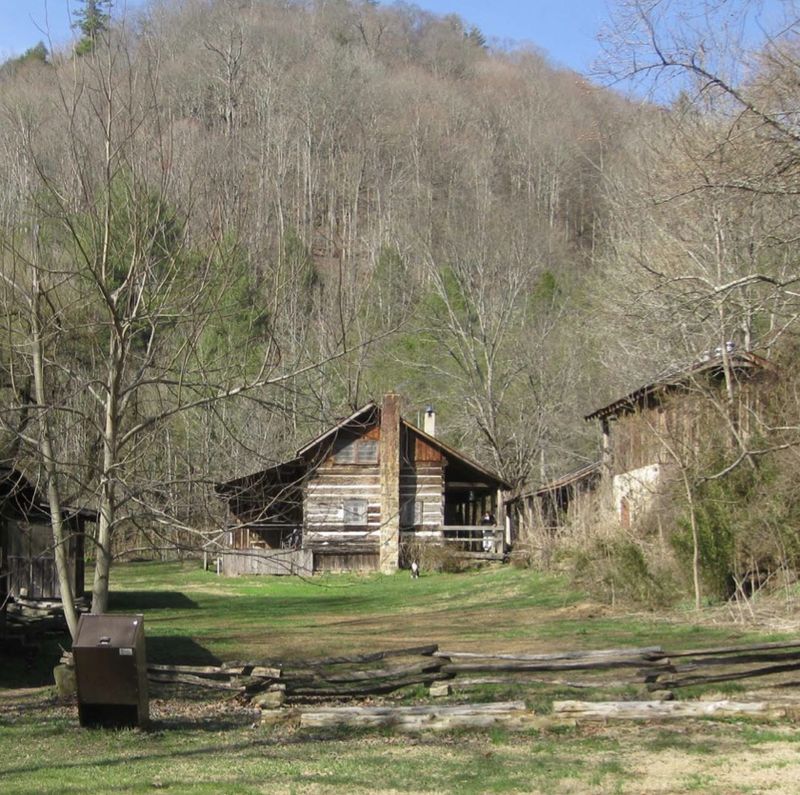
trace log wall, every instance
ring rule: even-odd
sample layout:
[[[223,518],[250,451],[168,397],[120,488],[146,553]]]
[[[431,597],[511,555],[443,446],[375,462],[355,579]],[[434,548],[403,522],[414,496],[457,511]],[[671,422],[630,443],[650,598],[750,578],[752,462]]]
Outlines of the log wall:
[[[380,475],[378,465],[346,465],[333,463],[319,468],[306,486],[303,546],[317,551],[332,546],[349,545],[363,553],[373,548],[377,552],[381,521]],[[350,500],[363,500],[366,504],[366,512],[363,521],[355,521],[345,516],[345,503]]]
[[[443,491],[443,469],[441,464],[421,464],[414,468],[405,465],[401,470],[400,485],[401,515],[401,529],[430,529],[440,527],[444,522],[443,507],[444,500]],[[419,502],[422,511],[416,507]]]
[[[379,567],[378,555],[381,529],[387,519],[382,503],[380,462],[361,464],[337,462],[335,450],[320,465],[305,485],[303,548],[314,551],[314,571],[331,571],[373,570]],[[444,516],[444,471],[442,454],[410,429],[403,428],[399,491],[400,525],[404,531],[415,531],[422,537],[441,539]],[[363,500],[366,504],[365,521],[353,522],[345,507],[349,500]],[[380,428],[374,427],[355,438],[379,440]]]
[[[410,428],[406,427],[404,433],[400,478],[401,522],[401,529],[405,530],[414,529],[420,531],[439,531],[444,522],[444,461],[441,452],[430,445]],[[421,503],[421,515],[416,507],[416,503]]]

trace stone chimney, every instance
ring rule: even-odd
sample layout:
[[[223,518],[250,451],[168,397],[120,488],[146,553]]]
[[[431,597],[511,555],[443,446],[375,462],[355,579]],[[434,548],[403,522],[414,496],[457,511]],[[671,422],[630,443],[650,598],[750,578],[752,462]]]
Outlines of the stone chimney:
[[[431,405],[427,405],[425,411],[424,420],[424,424],[423,428],[424,432],[430,436],[435,437],[436,433],[436,413],[434,407]]]
[[[400,399],[397,394],[389,393],[384,396],[381,409],[380,438],[380,488],[381,500],[380,569],[382,573],[390,574],[396,572],[399,566],[400,486]]]

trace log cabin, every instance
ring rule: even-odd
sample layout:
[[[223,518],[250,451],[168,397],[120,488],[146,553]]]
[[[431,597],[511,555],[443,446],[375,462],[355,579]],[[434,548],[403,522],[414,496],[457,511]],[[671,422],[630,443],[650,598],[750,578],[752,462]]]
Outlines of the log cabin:
[[[338,571],[380,571],[388,573],[410,564],[416,545],[438,545],[468,557],[502,560],[510,539],[510,525],[505,506],[505,494],[511,487],[501,477],[435,437],[434,411],[426,411],[425,429],[418,428],[400,415],[400,396],[389,393],[380,405],[370,402],[299,449],[293,459],[256,473],[217,484],[216,491],[228,505],[228,521],[222,553],[222,573],[288,573]]]
[[[33,600],[62,598],[55,563],[50,510],[42,492],[18,470],[12,467],[0,466],[0,598],[4,603],[9,596],[15,598],[24,597]],[[64,522],[68,537],[68,557],[75,598],[83,596],[85,591],[84,569],[85,523],[97,521],[97,512],[83,508],[63,507]]]
[[[630,528],[648,512],[663,485],[680,465],[733,429],[744,438],[751,432],[750,423],[763,393],[762,389],[775,375],[777,368],[767,360],[749,352],[739,352],[730,347],[704,354],[688,367],[677,368],[585,415],[585,421],[600,422],[601,440],[601,459],[516,498],[512,508],[518,524],[537,535],[552,535],[568,525],[575,527],[597,515],[598,509],[611,508],[622,527]]]

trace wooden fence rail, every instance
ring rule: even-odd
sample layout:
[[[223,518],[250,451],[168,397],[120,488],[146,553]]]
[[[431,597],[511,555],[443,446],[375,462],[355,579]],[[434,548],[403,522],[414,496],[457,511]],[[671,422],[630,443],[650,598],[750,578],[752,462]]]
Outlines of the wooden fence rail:
[[[148,665],[148,678],[154,687],[207,688],[237,693],[249,698],[280,689],[281,697],[299,702],[327,698],[348,699],[388,693],[409,686],[445,682],[460,689],[494,684],[516,686],[557,686],[561,688],[604,689],[638,686],[641,691],[668,691],[684,687],[753,679],[776,686],[796,685],[800,668],[800,641],[749,645],[666,653],[659,646],[538,654],[508,654],[452,651],[440,651],[435,644],[361,654],[282,663],[240,662],[216,666]],[[72,663],[69,653],[61,661]]]

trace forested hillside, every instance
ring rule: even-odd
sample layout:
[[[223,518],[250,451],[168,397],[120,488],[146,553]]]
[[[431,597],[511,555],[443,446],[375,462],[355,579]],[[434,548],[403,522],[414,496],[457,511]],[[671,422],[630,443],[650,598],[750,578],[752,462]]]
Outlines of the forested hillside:
[[[350,410],[392,388],[404,395],[409,418],[430,403],[438,409],[440,434],[479,457],[519,487],[533,486],[597,457],[599,438],[580,418],[598,404],[728,341],[782,362],[791,375],[797,312],[798,157],[796,29],[782,29],[746,51],[711,18],[658,18],[634,1],[618,9],[622,48],[609,39],[616,75],[632,70],[659,88],[650,100],[633,100],[552,65],[532,48],[491,48],[478,30],[456,16],[438,17],[408,5],[380,6],[366,0],[154,0],[123,21],[97,2],[97,17],[83,16],[80,47],[59,53],[38,49],[0,68],[0,209],[4,460],[42,478],[55,502],[101,505],[98,578],[106,578],[115,532],[159,546],[160,528],[202,530],[215,525],[210,483],[270,465]],[[755,447],[794,459],[795,398],[789,386]],[[720,465],[755,459],[749,440]],[[643,41],[635,59],[628,45]]]

